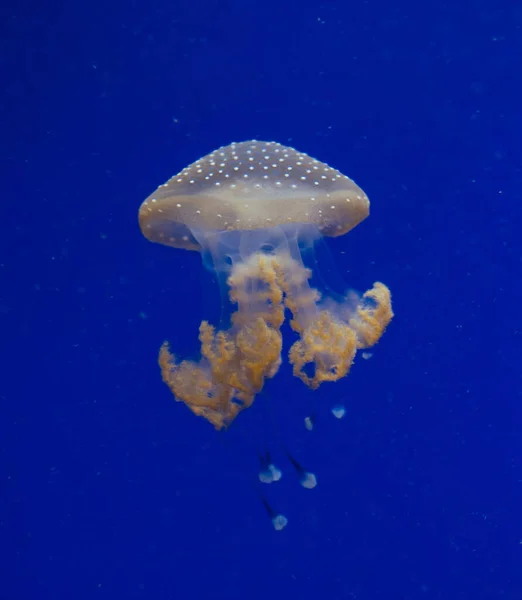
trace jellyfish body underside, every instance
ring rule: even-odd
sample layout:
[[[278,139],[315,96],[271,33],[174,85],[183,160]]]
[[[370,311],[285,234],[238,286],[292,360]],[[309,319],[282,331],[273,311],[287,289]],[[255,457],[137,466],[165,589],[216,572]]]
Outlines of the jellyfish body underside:
[[[313,236],[309,223],[301,226],[278,226],[250,231],[212,232],[208,235],[196,234],[205,250],[206,264],[225,274],[229,300],[235,308],[232,314],[231,325],[226,331],[218,330],[205,320],[200,325],[201,360],[197,362],[186,360],[178,361],[165,342],[160,349],[159,361],[163,379],[177,400],[185,403],[196,415],[204,417],[218,429],[228,426],[242,410],[251,406],[257,394],[262,390],[265,380],[273,377],[281,365],[283,343],[281,329],[286,316],[290,319],[290,326],[297,338],[290,348],[288,358],[293,368],[293,374],[314,390],[326,381],[337,381],[348,374],[357,350],[371,347],[378,341],[392,316],[390,292],[384,284],[378,282],[360,298],[351,294],[341,302],[321,297],[320,292],[309,285],[311,271],[303,265],[300,255],[303,230],[307,245]]]

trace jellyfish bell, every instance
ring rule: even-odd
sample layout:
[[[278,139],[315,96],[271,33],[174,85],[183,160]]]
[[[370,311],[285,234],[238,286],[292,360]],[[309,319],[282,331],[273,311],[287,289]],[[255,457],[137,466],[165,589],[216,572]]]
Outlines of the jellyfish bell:
[[[219,330],[204,320],[200,325],[201,361],[177,360],[166,343],[160,348],[159,361],[163,378],[176,399],[220,429],[228,427],[241,411],[251,406],[267,379],[274,377],[282,362],[282,325],[287,317],[296,338],[287,354],[295,375],[313,390],[328,381],[336,381],[348,374],[357,350],[373,346],[379,339],[393,316],[389,289],[378,282],[362,296],[331,299],[310,285],[312,272],[303,262],[302,253],[323,238],[345,235],[369,215],[369,201],[363,190],[341,172],[301,152],[277,143],[252,140],[223,147],[194,162],[161,186],[143,202],[139,210],[139,223],[143,235],[151,241],[179,249],[199,251],[206,267],[218,274],[233,309],[230,326]]]
[[[365,193],[350,179],[335,169],[289,147],[273,142],[248,141],[223,147],[202,158],[184,169],[159,188],[144,201],[139,212],[140,228],[148,240],[178,248],[200,251],[210,245],[228,244],[219,233],[236,232],[232,239],[232,249],[237,249],[237,237],[247,252],[255,243],[270,244],[276,226],[288,226],[286,231],[313,232],[312,224],[319,235],[336,236],[346,234],[369,215],[369,201]]]

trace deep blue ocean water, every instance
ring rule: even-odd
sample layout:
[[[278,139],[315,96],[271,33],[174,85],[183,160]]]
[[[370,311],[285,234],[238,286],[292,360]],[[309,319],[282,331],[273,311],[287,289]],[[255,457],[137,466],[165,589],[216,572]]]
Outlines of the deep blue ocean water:
[[[512,1],[428,2],[370,0],[345,2],[134,1],[5,2],[0,9],[0,172],[0,331],[2,366],[0,389],[0,600],[184,599],[522,600],[521,298],[522,146],[522,4]],[[313,394],[283,372],[226,433],[218,433],[175,401],[159,378],[157,347],[168,337],[177,353],[194,355],[200,319],[220,314],[219,290],[197,255],[150,244],[136,225],[139,203],[167,178],[218,146],[253,138],[291,145],[345,172],[362,186],[372,201],[371,216],[348,235],[328,243],[339,274],[349,286],[362,291],[381,279],[391,288],[396,316],[370,360],[357,360],[350,376]],[[317,489],[303,491],[282,455],[283,480],[263,490],[272,506],[290,519],[285,531],[274,532],[259,496],[255,444],[280,442],[319,478]],[[302,420],[313,409],[318,417],[314,432],[305,431]],[[347,416],[337,421],[328,410],[342,402]]]

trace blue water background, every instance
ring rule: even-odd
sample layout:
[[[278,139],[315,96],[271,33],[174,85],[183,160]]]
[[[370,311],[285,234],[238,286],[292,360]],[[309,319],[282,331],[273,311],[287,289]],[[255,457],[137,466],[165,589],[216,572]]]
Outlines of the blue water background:
[[[0,331],[2,366],[0,385],[0,598],[4,600],[179,599],[520,600],[522,596],[521,303],[522,9],[520,3],[494,0],[307,2],[186,1],[38,2],[22,0],[1,5],[0,100]],[[380,279],[392,289],[396,317],[370,361],[358,361],[348,379],[322,389],[314,400],[299,382],[283,375],[269,384],[276,425],[267,435],[279,436],[300,461],[318,474],[318,488],[301,490],[284,460],[285,478],[269,491],[274,508],[289,516],[285,532],[273,531],[255,487],[256,461],[244,441],[259,434],[263,399],[235,422],[227,441],[173,400],[159,378],[155,353],[166,336],[178,353],[194,353],[199,321],[219,306],[219,293],[196,256],[150,244],[139,233],[136,214],[141,201],[169,176],[218,146],[255,137],[289,144],[342,170],[364,188],[373,202],[371,218],[329,248],[346,284],[362,291]],[[312,435],[301,426],[309,406],[318,405],[318,424]],[[327,411],[334,403],[345,403],[347,416],[338,422]]]

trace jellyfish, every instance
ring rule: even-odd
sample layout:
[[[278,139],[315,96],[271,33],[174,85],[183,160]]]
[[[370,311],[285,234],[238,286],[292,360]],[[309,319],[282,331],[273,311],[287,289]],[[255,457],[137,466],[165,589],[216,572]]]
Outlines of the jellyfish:
[[[294,375],[313,391],[326,382],[337,382],[349,373],[357,351],[368,349],[377,343],[393,317],[390,290],[380,281],[360,296],[351,291],[343,297],[333,297],[311,285],[312,271],[303,258],[303,250],[311,248],[323,238],[341,236],[349,232],[369,215],[369,199],[360,187],[336,169],[292,148],[277,143],[252,140],[222,147],[191,164],[158,188],[142,204],[139,210],[139,223],[142,233],[148,240],[180,250],[201,252],[205,267],[216,274],[232,308],[227,327],[217,327],[203,319],[199,329],[201,356],[198,361],[177,359],[166,342],[160,347],[158,359],[162,377],[176,400],[183,403],[196,415],[204,418],[219,430],[228,428],[242,411],[251,407],[267,381],[276,375],[284,358],[290,362]],[[282,357],[284,321],[294,339],[287,356]]]

